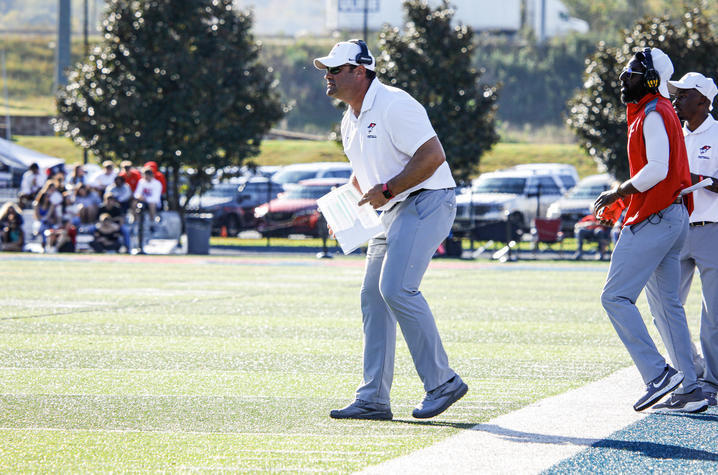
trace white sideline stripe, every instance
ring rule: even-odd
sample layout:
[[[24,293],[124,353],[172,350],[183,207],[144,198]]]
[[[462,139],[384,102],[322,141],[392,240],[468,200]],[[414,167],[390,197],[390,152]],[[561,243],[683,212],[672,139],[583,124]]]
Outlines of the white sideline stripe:
[[[364,469],[361,474],[465,474],[488,473],[535,474],[547,469],[564,459],[568,458],[613,433],[643,418],[646,414],[634,412],[632,406],[645,390],[642,380],[635,367],[631,366],[598,381],[568,392],[542,400],[514,412],[500,416],[435,444],[398,458]]]

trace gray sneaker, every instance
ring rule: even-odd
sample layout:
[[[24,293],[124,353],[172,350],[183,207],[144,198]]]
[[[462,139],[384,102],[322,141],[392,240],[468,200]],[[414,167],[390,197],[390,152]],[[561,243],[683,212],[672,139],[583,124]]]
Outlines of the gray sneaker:
[[[673,393],[668,400],[665,401],[654,406],[654,410],[665,412],[677,412],[696,413],[705,411],[708,407],[708,402],[701,389],[697,388],[690,392],[679,394]]]
[[[344,408],[330,411],[330,417],[336,419],[354,419],[377,420],[391,420],[393,415],[388,404],[374,403],[358,399]]]
[[[715,406],[717,405],[716,392],[712,392],[703,390],[704,396],[705,396],[709,406]]]
[[[679,372],[667,364],[663,373],[652,381],[647,384],[646,388],[646,392],[633,406],[635,411],[641,411],[651,406],[660,400],[664,396],[680,385],[684,377],[683,373]]]
[[[413,417],[422,419],[434,417],[445,411],[455,402],[465,395],[468,390],[468,387],[457,374],[452,379],[427,393],[423,401],[416,406],[412,413]]]

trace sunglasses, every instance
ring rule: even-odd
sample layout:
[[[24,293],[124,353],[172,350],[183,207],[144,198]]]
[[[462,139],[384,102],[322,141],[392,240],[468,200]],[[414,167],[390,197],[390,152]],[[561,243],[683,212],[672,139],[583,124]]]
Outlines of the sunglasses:
[[[327,68],[327,72],[333,75],[336,75],[340,73],[346,64],[340,66]],[[353,65],[349,65],[350,67]]]
[[[632,67],[628,67],[624,69],[619,77],[625,75],[626,79],[630,80],[634,74],[637,75],[643,75],[644,73],[645,72],[635,71],[630,68]]]

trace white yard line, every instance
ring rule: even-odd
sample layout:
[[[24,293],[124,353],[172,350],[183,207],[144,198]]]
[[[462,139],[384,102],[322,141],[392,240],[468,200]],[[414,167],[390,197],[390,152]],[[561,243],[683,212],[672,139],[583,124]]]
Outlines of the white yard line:
[[[646,388],[634,366],[619,371],[604,379],[565,393],[539,401],[531,405],[474,427],[426,448],[363,470],[361,474],[489,474],[536,474],[573,455],[615,432],[643,418],[646,414],[634,412],[632,406]]]

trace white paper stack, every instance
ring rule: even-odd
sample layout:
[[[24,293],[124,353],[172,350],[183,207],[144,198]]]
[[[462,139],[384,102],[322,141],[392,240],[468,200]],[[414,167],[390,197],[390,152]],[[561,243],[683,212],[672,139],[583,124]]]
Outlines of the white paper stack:
[[[384,227],[377,213],[368,202],[360,207],[357,205],[362,196],[350,182],[335,189],[317,200],[317,205],[334,233],[336,239],[345,255],[352,252],[372,238],[384,232]]]

